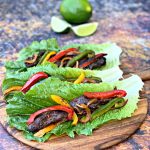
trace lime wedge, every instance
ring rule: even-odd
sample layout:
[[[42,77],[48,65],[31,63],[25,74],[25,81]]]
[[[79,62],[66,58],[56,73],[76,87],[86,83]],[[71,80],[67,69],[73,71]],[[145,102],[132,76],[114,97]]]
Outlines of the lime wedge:
[[[58,32],[59,33],[64,32],[70,28],[72,26],[70,24],[63,20],[57,17],[53,16],[51,19],[51,27],[54,32]]]
[[[97,22],[92,22],[94,23],[88,23],[73,27],[72,28],[73,32],[78,36],[88,36],[92,34],[96,31],[98,24]]]

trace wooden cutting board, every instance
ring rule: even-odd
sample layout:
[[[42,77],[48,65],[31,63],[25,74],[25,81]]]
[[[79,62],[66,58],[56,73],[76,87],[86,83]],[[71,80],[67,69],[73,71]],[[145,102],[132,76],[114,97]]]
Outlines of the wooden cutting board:
[[[138,108],[130,118],[128,118],[118,121],[112,121],[106,124],[101,126],[101,127],[94,131],[92,136],[86,136],[80,135],[82,136],[77,136],[73,139],[66,136],[57,137],[55,136],[50,139],[46,142],[44,143],[40,143],[33,141],[26,140],[23,136],[22,132],[8,126],[8,124],[6,121],[7,114],[6,113],[6,109],[4,105],[0,110],[1,118],[0,116],[0,121],[5,129],[7,130],[9,134],[10,134],[17,139],[22,142],[35,148],[47,150],[49,149],[54,150],[68,150],[68,148],[72,150],[84,150],[82,149],[90,150],[94,149],[97,150],[106,148],[114,145],[126,139],[134,133],[139,127],[143,121],[146,116],[147,113],[148,103],[146,99],[141,99],[138,104]]]
[[[50,150],[48,149],[55,150],[68,150],[68,148],[72,150],[82,150],[84,149],[89,150],[93,150],[93,149],[97,150],[107,148],[121,142],[126,139],[134,133],[140,126],[144,120],[146,116],[148,107],[148,104],[147,99],[141,99],[138,104],[138,109],[132,115],[132,117],[128,118],[118,121],[112,121],[107,123],[94,131],[92,136],[85,136],[83,135],[77,136],[73,139],[68,137],[69,136],[64,136],[58,137],[54,136],[44,143],[40,143],[33,141],[26,140],[23,135],[22,132],[14,128],[9,127],[9,126],[6,120],[7,115],[6,112],[6,108],[4,100],[0,102],[0,115],[1,113],[0,121],[3,126],[8,132],[10,134],[15,138],[24,143],[35,148],[39,149]],[[150,70],[149,68],[139,73],[135,73],[140,76],[143,81],[150,80]],[[128,78],[128,75],[124,76]]]

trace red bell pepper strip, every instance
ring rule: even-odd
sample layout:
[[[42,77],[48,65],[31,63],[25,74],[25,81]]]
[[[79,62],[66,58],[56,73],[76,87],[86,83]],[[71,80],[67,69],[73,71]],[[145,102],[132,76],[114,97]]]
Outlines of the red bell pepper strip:
[[[31,77],[25,84],[21,89],[22,92],[25,93],[32,87],[30,86],[32,86],[40,80],[43,79],[48,78],[48,75],[46,73],[42,72],[39,72],[37,73],[32,76]]]
[[[127,93],[125,92],[127,91],[121,90],[112,90],[114,91],[102,92],[84,92],[84,96],[88,98],[94,98],[101,99],[116,98],[116,97],[120,98],[125,97]]]
[[[79,68],[84,68],[97,61],[97,59],[102,58],[102,57],[108,55],[105,53],[99,53],[101,54],[97,54],[93,59],[82,64]]]
[[[50,57],[49,62],[55,62],[64,56],[68,53],[73,51],[77,51],[77,48],[69,48],[66,50],[60,51],[60,52],[51,58]]]
[[[38,111],[30,115],[30,116],[27,122],[28,125],[32,123],[36,117],[42,113],[49,111],[59,110],[64,111],[68,113],[68,120],[71,120],[73,116],[74,112],[75,111],[71,108],[67,106],[57,105],[49,107],[48,107]]]

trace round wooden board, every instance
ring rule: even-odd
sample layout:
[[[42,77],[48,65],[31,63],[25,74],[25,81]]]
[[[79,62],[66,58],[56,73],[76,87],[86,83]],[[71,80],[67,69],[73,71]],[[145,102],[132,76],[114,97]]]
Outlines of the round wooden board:
[[[112,121],[102,126],[98,129],[94,131],[92,136],[86,136],[80,135],[82,136],[77,136],[73,139],[66,136],[57,137],[55,136],[50,139],[46,142],[44,143],[40,143],[33,141],[26,140],[23,136],[22,132],[17,130],[14,128],[10,128],[7,123],[6,120],[7,115],[5,106],[0,109],[0,115],[1,113],[0,121],[5,129],[14,137],[20,141],[35,148],[40,149],[49,150],[47,149],[56,150],[68,150],[68,148],[72,150],[82,150],[84,149],[89,150],[93,150],[93,149],[97,150],[107,148],[116,144],[126,139],[136,131],[139,127],[145,118],[147,113],[148,103],[146,99],[141,99],[138,104],[138,108],[130,118],[125,119],[118,121]]]

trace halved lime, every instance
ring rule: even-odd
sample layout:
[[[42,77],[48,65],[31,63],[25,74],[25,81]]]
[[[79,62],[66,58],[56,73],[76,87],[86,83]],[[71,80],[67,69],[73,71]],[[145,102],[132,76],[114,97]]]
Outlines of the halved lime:
[[[96,31],[98,24],[97,22],[92,22],[94,23],[88,23],[73,27],[72,28],[73,32],[78,36],[83,36],[81,37],[85,36],[88,36],[92,34]]]
[[[56,32],[60,33],[64,32],[71,27],[71,25],[65,21],[57,17],[53,16],[51,19],[51,27],[54,32]]]

